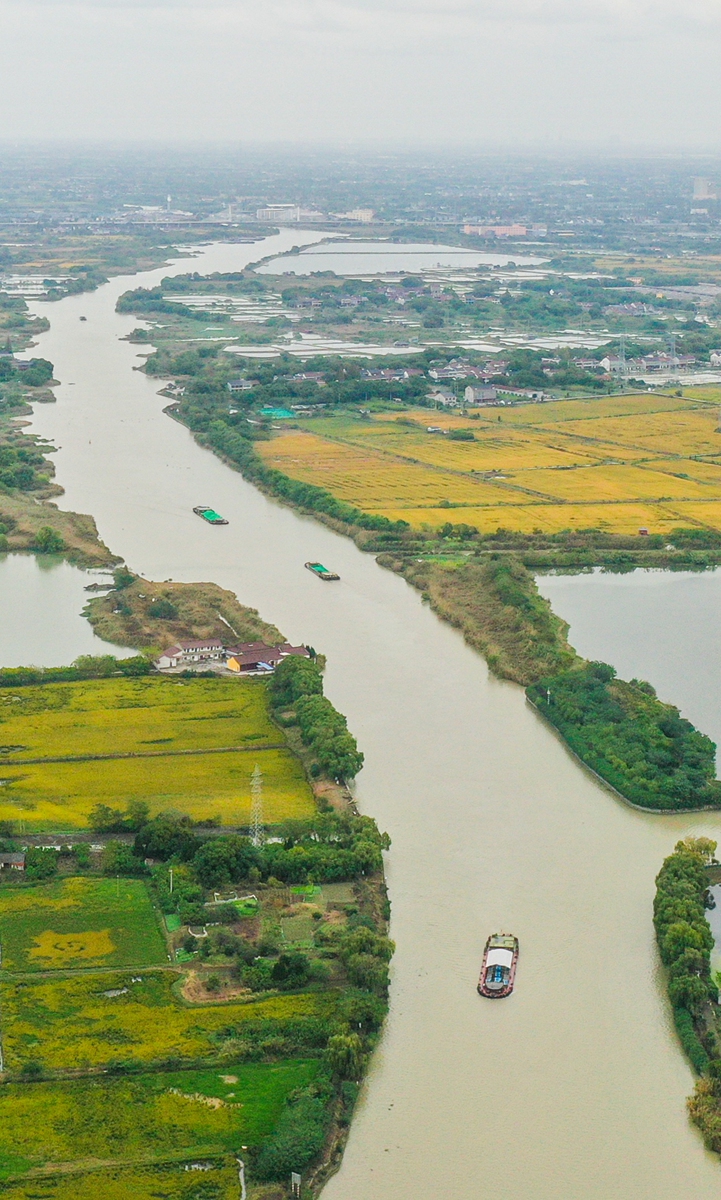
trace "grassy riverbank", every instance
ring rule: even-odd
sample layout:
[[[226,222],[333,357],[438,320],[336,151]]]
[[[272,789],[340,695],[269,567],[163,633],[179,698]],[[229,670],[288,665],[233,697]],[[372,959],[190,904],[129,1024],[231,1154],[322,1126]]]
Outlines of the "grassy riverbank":
[[[669,998],[673,1012],[675,1026],[685,1053],[699,1076],[693,1095],[688,1100],[688,1114],[701,1131],[708,1148],[721,1155],[721,1010],[719,1006],[719,975],[712,977],[710,960],[713,938],[705,913],[710,903],[708,891],[710,883],[718,877],[718,868],[708,864],[715,863],[716,843],[706,838],[689,838],[677,844],[673,853],[665,860],[657,878],[654,906],[654,922],[660,955],[665,967]]]
[[[262,620],[256,610],[240,604],[235,594],[212,583],[158,583],[135,576],[124,568],[115,572],[115,586],[105,594],[89,600],[84,612],[97,635],[110,643],[138,648],[152,657],[181,639],[217,638],[226,646],[245,641],[262,641],[270,645],[280,644],[284,639],[277,628]]]

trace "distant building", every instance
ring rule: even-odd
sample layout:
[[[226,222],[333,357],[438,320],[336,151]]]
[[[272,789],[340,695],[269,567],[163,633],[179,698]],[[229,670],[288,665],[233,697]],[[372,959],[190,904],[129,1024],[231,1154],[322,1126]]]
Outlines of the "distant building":
[[[300,220],[301,212],[299,206],[292,204],[277,204],[257,209],[256,214],[257,220],[276,224],[289,224],[296,223]]]
[[[693,201],[708,200],[714,200],[718,197],[711,187],[708,179],[704,177],[695,177],[693,183]]]
[[[369,224],[373,222],[375,215],[374,209],[356,208],[345,213],[335,214],[341,219]]]
[[[466,387],[464,392],[465,400],[468,405],[476,405],[495,402],[497,398],[496,388],[490,387],[468,386]]]
[[[497,237],[509,237],[514,238],[526,236],[528,231],[526,226],[517,224],[509,225],[475,225],[467,224],[463,226],[463,232],[467,235],[472,235],[484,237],[494,236]]]
[[[326,381],[322,372],[299,372],[290,377],[293,382],[312,382],[321,387],[326,386]]]
[[[232,393],[238,393],[252,390],[254,387],[259,386],[259,380],[237,379],[228,382],[226,386],[228,391]]]
[[[2,852],[0,855],[0,869],[8,869],[20,871],[25,871],[26,857],[24,853],[10,853]]]

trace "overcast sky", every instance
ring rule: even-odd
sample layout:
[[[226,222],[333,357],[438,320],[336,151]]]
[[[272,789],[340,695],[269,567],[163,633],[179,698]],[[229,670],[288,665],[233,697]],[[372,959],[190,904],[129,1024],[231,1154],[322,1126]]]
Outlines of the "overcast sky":
[[[566,144],[619,148],[718,149],[721,142],[721,0],[154,0],[0,0],[0,108],[2,137],[326,142],[349,141],[424,143],[457,142],[483,147],[556,148]]]

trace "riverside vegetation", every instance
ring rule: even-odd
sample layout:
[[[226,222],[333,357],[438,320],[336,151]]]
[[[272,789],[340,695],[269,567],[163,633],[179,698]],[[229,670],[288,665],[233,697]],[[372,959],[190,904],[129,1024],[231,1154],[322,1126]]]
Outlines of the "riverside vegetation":
[[[19,759],[113,753],[123,755],[170,745],[176,753],[213,748],[217,738],[253,745],[252,761],[263,764],[265,817],[279,839],[254,845],[242,831],[213,828],[209,804],[198,819],[177,809],[161,812],[138,793],[127,793],[124,809],[97,802],[87,817],[104,847],[98,850],[81,830],[60,849],[29,849],[26,877],[0,871],[0,1032],[5,1066],[0,1089],[0,1175],[4,1195],[62,1196],[68,1174],[77,1180],[75,1195],[112,1200],[132,1186],[141,1200],[160,1194],[188,1200],[226,1200],[238,1193],[236,1154],[246,1161],[253,1196],[281,1197],[292,1170],[302,1171],[312,1194],[339,1162],[357,1090],[386,1013],[391,944],[381,851],[390,844],[371,819],[313,799],[299,815],[281,808],[265,784],[268,741],[295,735],[311,778],[350,779],[363,762],[344,720],[322,694],[322,671],[312,659],[287,658],[271,680],[116,678],[18,685],[0,690],[3,774]],[[0,826],[0,849],[17,849],[17,830],[9,818]],[[186,1171],[193,1160],[204,1168],[197,1176]],[[106,763],[94,762],[100,779]]]
[[[693,1094],[688,1101],[689,1114],[702,1133],[709,1149],[721,1154],[721,1039],[719,999],[721,976],[712,974],[710,956],[714,941],[705,912],[715,904],[709,892],[709,883],[718,881],[719,868],[715,858],[716,842],[703,838],[688,837],[677,844],[673,853],[665,859],[656,881],[654,921],[660,956],[667,970],[668,992],[677,1031],[683,1048],[699,1077]]]

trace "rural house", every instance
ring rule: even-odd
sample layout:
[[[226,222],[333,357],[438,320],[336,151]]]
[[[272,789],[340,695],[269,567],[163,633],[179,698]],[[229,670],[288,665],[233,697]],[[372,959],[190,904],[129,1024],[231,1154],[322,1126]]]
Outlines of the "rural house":
[[[21,871],[25,870],[26,857],[24,853],[10,853],[0,852],[0,869],[9,869]]]
[[[208,639],[195,641],[180,641],[175,645],[167,649],[158,659],[156,664],[161,670],[211,660],[217,660],[221,658],[223,653],[223,646],[221,641],[217,639]]]

